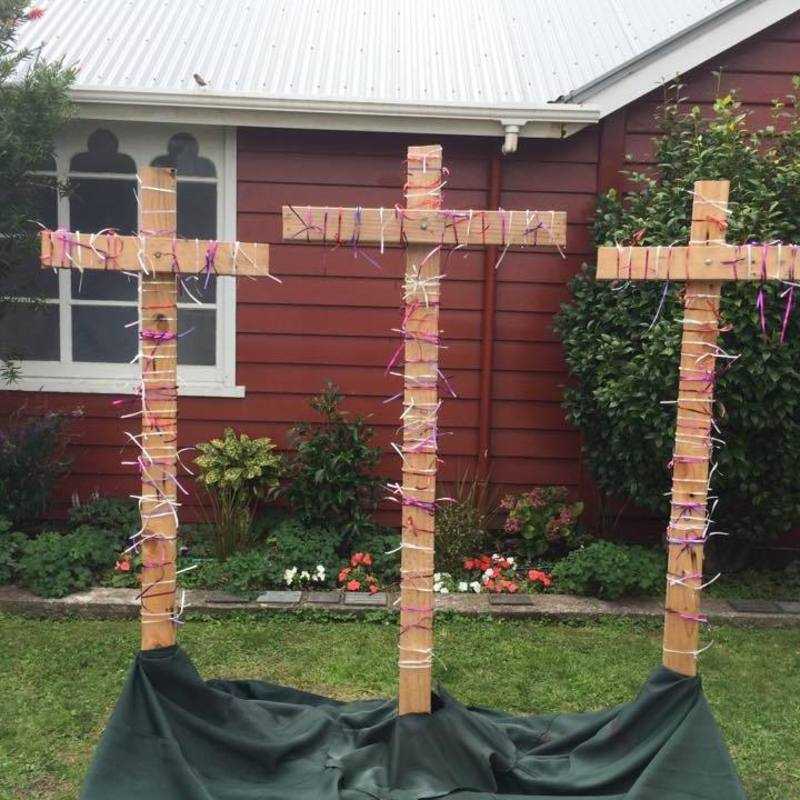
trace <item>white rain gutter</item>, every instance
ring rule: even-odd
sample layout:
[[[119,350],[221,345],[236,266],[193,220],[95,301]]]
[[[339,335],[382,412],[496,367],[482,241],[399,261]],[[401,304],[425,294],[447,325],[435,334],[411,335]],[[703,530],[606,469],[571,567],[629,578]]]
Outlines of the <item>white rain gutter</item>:
[[[202,88],[189,92],[162,92],[145,89],[116,91],[107,87],[82,87],[71,92],[81,118],[174,122],[201,124],[335,130],[494,136],[503,137],[503,153],[515,152],[519,138],[563,138],[600,121],[600,111],[597,107],[573,103],[550,103],[533,106],[507,105],[496,107],[444,104],[433,105],[343,101],[330,99],[271,98],[249,93],[215,93]]]

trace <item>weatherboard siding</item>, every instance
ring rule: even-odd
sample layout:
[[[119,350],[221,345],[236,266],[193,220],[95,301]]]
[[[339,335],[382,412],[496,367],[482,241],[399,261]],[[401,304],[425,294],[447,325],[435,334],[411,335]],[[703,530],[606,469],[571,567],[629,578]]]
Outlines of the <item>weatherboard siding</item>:
[[[403,257],[399,249],[364,251],[380,262],[380,269],[345,246],[336,250],[281,242],[280,205],[375,205],[389,208],[402,201],[403,159],[407,145],[441,141],[450,175],[444,202],[451,207],[486,207],[490,159],[500,140],[471,137],[409,136],[363,133],[240,129],[238,140],[238,238],[271,242],[273,270],[285,283],[240,280],[237,313],[237,383],[246,386],[245,398],[180,399],[180,446],[188,446],[217,434],[228,424],[255,435],[268,435],[287,448],[287,430],[295,422],[314,418],[307,401],[328,379],[338,383],[346,396],[346,408],[369,416],[384,451],[395,437],[398,406],[381,402],[400,388],[400,380],[385,375],[385,366],[399,339],[389,330],[398,325]],[[614,184],[617,169],[652,165],[653,114],[661,95],[656,90],[595,127],[564,140],[520,140],[519,153],[503,158],[501,204],[507,208],[551,208],[569,213],[568,240],[564,259],[552,252],[508,252],[497,274],[494,365],[491,386],[491,479],[499,492],[540,484],[561,483],[588,497],[592,490],[581,464],[579,435],[566,422],[560,404],[567,378],[560,344],[552,328],[553,316],[568,298],[567,281],[593,253],[590,228],[596,191]],[[459,396],[446,402],[441,416],[444,481],[451,481],[477,460],[484,255],[478,250],[456,253],[443,264],[442,325],[445,343],[441,363]],[[109,396],[0,392],[0,412],[9,412],[25,403],[30,410],[83,407],[86,417],[73,425],[73,471],[59,489],[58,508],[62,514],[72,492],[123,495],[138,490],[138,477],[118,462],[130,455],[123,446],[123,426]],[[723,64],[723,88],[738,86],[755,123],[767,122],[772,98],[791,91],[791,75],[800,69],[800,14],[693,70],[682,95],[708,108],[716,84],[709,71]],[[398,459],[385,453],[381,473],[399,478]],[[397,521],[388,508],[382,518]]]

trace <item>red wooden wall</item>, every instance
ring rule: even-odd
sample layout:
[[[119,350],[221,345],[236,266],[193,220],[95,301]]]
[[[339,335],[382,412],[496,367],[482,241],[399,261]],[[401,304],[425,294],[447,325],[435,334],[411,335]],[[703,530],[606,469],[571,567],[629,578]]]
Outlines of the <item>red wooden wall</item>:
[[[380,402],[399,388],[398,380],[384,376],[384,366],[398,339],[388,330],[398,324],[402,267],[400,250],[368,254],[382,263],[380,269],[344,248],[330,253],[318,247],[281,243],[279,210],[282,204],[391,206],[402,201],[403,159],[408,144],[441,141],[450,175],[444,201],[449,207],[482,208],[488,204],[490,162],[500,145],[499,139],[243,129],[239,131],[238,238],[272,242],[273,271],[284,283],[240,281],[237,324],[238,382],[248,388],[245,399],[181,399],[181,446],[209,438],[230,424],[256,435],[269,435],[285,446],[287,428],[297,420],[314,418],[306,402],[329,378],[339,384],[347,398],[346,408],[369,414],[384,448],[393,438],[399,407]],[[491,383],[491,475],[498,492],[539,484],[561,483],[588,494],[588,477],[582,474],[578,434],[566,425],[559,403],[566,378],[561,351],[551,326],[553,315],[568,297],[565,282],[592,255],[590,225],[596,191],[621,183],[619,168],[650,166],[652,158],[653,115],[662,93],[656,91],[607,118],[602,124],[564,140],[521,140],[518,154],[502,158],[502,207],[567,210],[569,221],[566,260],[553,253],[508,253],[497,274],[494,365]],[[459,396],[445,404],[442,420],[443,477],[451,481],[477,459],[484,262],[480,250],[452,256],[444,270],[442,325],[447,346],[441,361]],[[791,91],[791,73],[800,72],[800,14],[712,60],[686,77],[685,98],[709,106],[717,83],[709,71],[723,65],[722,88],[738,87],[756,125],[768,122],[771,99]],[[137,490],[137,477],[118,465],[124,455],[122,429],[107,396],[46,395],[37,397],[0,392],[0,414],[28,402],[31,408],[85,408],[86,418],[75,427],[74,469],[59,494],[62,509],[72,491],[121,495]],[[397,478],[397,458],[385,456],[383,473]]]

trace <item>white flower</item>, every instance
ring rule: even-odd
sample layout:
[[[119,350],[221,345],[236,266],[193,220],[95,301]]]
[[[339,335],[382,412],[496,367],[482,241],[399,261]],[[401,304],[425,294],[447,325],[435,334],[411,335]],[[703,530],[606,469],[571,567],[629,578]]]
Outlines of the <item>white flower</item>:
[[[446,588],[448,587],[443,587],[440,589],[440,593],[443,594],[448,594],[449,592],[450,591]]]
[[[442,584],[439,582],[435,582],[433,588],[434,592],[439,593],[442,591]]]
[[[514,558],[509,556],[507,559],[506,559],[509,564],[510,565],[511,565],[515,564],[515,560]]]
[[[469,590],[469,586],[468,582],[464,581],[460,581],[458,585],[458,591],[461,592],[466,592]]]
[[[485,584],[489,582],[492,578],[492,577],[488,572],[484,574],[482,578],[482,582]]]
[[[325,565],[319,564],[316,568],[316,573],[322,577],[324,578],[326,570],[324,566]]]
[[[434,581],[438,582],[441,581],[442,574],[437,572],[433,574]]]
[[[492,555],[492,560],[496,561],[500,559],[500,558],[499,554],[496,553]]]
[[[484,578],[487,579],[492,577],[494,572],[492,568],[488,568],[484,573]]]
[[[480,593],[482,588],[480,583],[478,581],[474,581],[469,584],[469,587],[476,593]]]
[[[306,580],[306,581],[310,580],[311,576],[309,572],[305,570],[300,573],[300,580]]]
[[[287,586],[290,586],[293,582],[298,570],[296,566],[291,568],[287,568],[284,572],[284,580]]]

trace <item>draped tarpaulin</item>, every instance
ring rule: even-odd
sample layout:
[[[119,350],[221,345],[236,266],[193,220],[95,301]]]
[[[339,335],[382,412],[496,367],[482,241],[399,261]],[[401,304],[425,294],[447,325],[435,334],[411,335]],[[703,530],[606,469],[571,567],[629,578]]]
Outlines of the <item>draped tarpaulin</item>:
[[[179,646],[139,653],[97,751],[84,788],[83,800],[415,800],[448,796],[462,800],[484,798],[647,800],[746,800],[698,678],[684,677],[663,667],[656,669],[633,702],[595,713],[520,717],[481,708],[466,708],[442,691],[435,696],[433,714],[397,717],[394,700],[373,700],[345,703],[258,681],[204,681]]]

